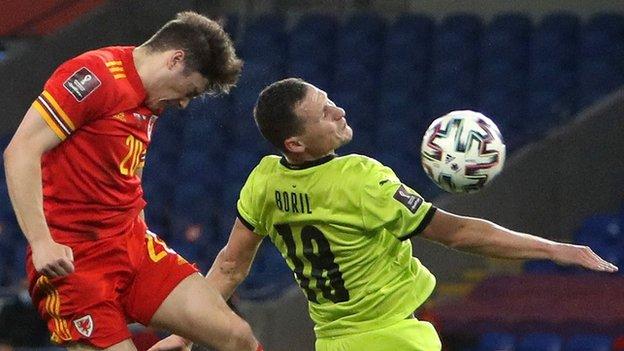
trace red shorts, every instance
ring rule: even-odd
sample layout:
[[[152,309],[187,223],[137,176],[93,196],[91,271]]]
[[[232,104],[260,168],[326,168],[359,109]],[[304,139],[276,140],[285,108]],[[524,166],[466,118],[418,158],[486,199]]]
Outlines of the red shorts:
[[[84,343],[100,348],[106,348],[131,337],[126,323],[135,322],[147,325],[158,308],[173,289],[184,279],[191,274],[198,272],[196,268],[172,250],[154,234],[148,231],[142,220],[137,219],[131,231],[126,235],[104,238],[97,241],[90,241],[68,244],[73,250],[75,272],[67,276],[51,279],[37,274],[32,263],[30,249],[28,250],[27,267],[30,293],[34,303],[50,330],[52,341],[59,344],[74,342]]]

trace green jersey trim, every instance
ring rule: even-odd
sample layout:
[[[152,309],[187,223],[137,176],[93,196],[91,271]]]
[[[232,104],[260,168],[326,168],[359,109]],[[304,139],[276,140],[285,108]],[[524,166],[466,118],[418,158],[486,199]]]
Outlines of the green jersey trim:
[[[421,222],[416,229],[412,232],[403,236],[399,237],[398,239],[402,241],[409,239],[414,236],[420,234],[427,226],[430,222],[432,220],[433,216],[437,210],[437,208],[433,206],[432,205]]]
[[[289,169],[294,170],[301,170],[306,169],[326,163],[337,157],[337,154],[330,154],[319,159],[304,162],[300,164],[292,164],[287,161],[285,157],[280,158],[280,164]]]
[[[241,223],[251,231],[255,231],[255,227],[244,218],[240,212],[238,208],[236,210],[238,219],[242,222]]]

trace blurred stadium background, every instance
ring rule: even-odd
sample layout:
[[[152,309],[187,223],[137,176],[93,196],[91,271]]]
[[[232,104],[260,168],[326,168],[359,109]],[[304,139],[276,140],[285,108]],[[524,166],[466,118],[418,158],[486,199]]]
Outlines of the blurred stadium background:
[[[246,62],[240,82],[228,97],[194,101],[186,111],[167,111],[157,125],[144,174],[148,224],[176,250],[206,271],[230,232],[238,192],[250,170],[263,155],[273,152],[257,133],[250,113],[257,94],[269,82],[287,76],[299,76],[325,89],[345,110],[356,135],[351,145],[341,151],[368,154],[394,168],[401,178],[439,206],[463,214],[484,216],[512,228],[563,241],[586,244],[622,268],[624,264],[624,64],[624,2],[619,0],[572,1],[568,0],[533,1],[371,0],[314,1],[262,0],[205,1],[3,0],[0,15],[0,149],[4,149],[23,115],[53,69],[67,58],[90,49],[114,44],[137,45],[178,11],[192,9],[220,20],[236,42],[239,53]],[[624,275],[595,274],[542,262],[513,262],[479,258],[417,240],[414,253],[438,276],[438,289],[428,304],[418,311],[419,317],[434,321],[449,351],[582,351],[624,350]],[[505,171],[488,189],[474,196],[443,195],[427,178],[419,164],[420,139],[431,120],[453,109],[476,109],[491,117],[501,128],[511,153]],[[313,350],[312,325],[306,311],[306,302],[276,250],[267,242],[262,248],[249,278],[240,288],[233,303],[250,322],[269,350]],[[23,289],[25,240],[12,213],[2,169],[0,185],[0,350],[52,348]],[[164,335],[133,326],[140,351]]]

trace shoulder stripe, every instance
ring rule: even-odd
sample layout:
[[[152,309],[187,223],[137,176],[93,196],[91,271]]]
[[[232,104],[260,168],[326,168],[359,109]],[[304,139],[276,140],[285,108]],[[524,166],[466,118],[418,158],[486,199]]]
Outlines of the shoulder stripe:
[[[122,66],[122,61],[120,60],[116,60],[118,61],[109,61],[104,64],[108,67],[117,66]]]
[[[122,67],[117,66],[113,67],[110,67],[109,70],[111,73],[115,73],[124,72],[124,68]]]
[[[114,77],[116,79],[121,79],[126,78],[126,75],[122,73],[118,74],[114,74],[113,78]]]
[[[49,114],[52,118],[57,124],[67,135],[71,134],[72,130],[65,124],[59,115],[56,110],[54,110],[50,102],[45,98],[43,94],[36,99],[41,103],[41,104],[48,112]]]
[[[46,109],[41,104],[38,99],[34,101],[32,106],[39,112],[41,116],[48,125],[52,130],[61,140],[66,140],[67,136],[57,125]]]
[[[65,125],[69,127],[70,131],[71,131],[75,130],[75,126],[71,120],[65,112],[56,101],[50,93],[45,90],[44,90],[42,94],[45,98],[46,100],[50,102],[52,106],[57,113],[62,119],[65,123]]]

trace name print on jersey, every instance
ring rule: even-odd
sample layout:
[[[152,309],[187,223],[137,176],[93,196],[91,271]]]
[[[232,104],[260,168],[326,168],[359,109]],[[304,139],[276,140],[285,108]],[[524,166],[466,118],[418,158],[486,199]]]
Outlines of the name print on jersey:
[[[275,199],[276,207],[280,210],[286,212],[294,213],[311,214],[312,212],[310,204],[310,199],[308,193],[303,193],[291,192],[276,190],[275,193]]]

